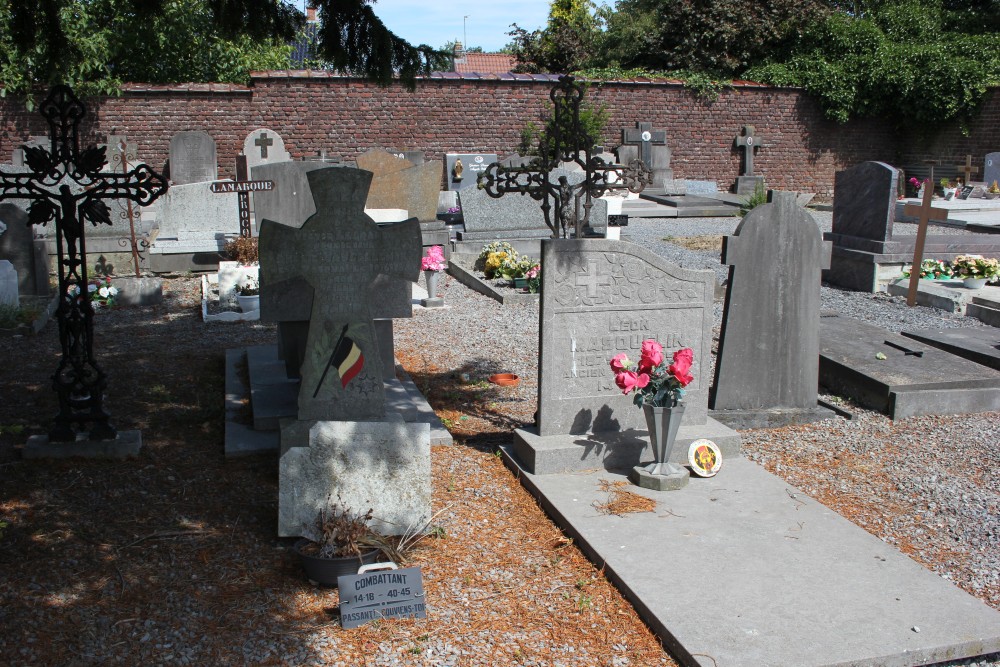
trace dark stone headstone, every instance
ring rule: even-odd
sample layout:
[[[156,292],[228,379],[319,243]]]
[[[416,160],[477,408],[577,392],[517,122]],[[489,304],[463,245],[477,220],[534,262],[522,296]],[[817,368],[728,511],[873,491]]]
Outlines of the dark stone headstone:
[[[49,292],[49,280],[47,259],[44,242],[33,239],[33,229],[28,223],[28,214],[15,205],[8,203],[0,203],[0,221],[6,226],[6,230],[0,236],[0,260],[8,260],[13,264],[18,276],[18,290],[20,295],[48,296]]]
[[[666,132],[662,130],[654,130],[651,123],[636,123],[636,128],[622,129],[622,145],[615,150],[618,163],[627,165],[634,159],[641,159],[651,171],[652,181],[647,190],[654,191],[662,191],[667,194],[684,194],[682,186],[674,181],[673,171],[670,165],[671,151],[666,142]]]
[[[895,213],[897,170],[887,164],[879,162],[866,162],[836,173],[832,226],[833,233],[842,235],[879,241],[885,241],[891,237]]]
[[[472,187],[476,187],[478,175],[486,170],[489,165],[499,160],[496,153],[490,154],[480,153],[478,154],[445,154],[445,166],[448,190],[462,190]],[[460,173],[456,166],[461,163]]]
[[[987,153],[984,160],[985,167],[983,180],[988,188],[995,181],[1000,182],[1000,152]]]
[[[722,262],[731,266],[711,403],[715,418],[735,428],[769,427],[824,418],[830,414],[817,409],[819,326],[821,269],[829,267],[831,243],[823,241],[820,229],[811,216],[796,204],[795,193],[775,193],[771,203],[756,208],[745,217],[733,235],[724,239]]]
[[[169,152],[169,166],[171,182],[175,185],[217,180],[218,176],[216,145],[214,139],[204,131],[184,131],[176,134],[171,138]]]

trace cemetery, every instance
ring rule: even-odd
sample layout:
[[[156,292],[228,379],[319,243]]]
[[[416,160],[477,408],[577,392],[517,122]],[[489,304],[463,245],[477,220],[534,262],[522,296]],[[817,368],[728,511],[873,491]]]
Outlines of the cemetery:
[[[821,165],[783,173],[776,125],[727,123],[710,157],[692,166],[674,125],[618,114],[608,148],[596,148],[577,120],[584,89],[574,78],[537,75],[523,85],[551,92],[554,136],[532,156],[477,136],[418,146],[389,134],[371,145],[312,145],[291,125],[265,123],[249,111],[238,132],[231,117],[161,139],[138,127],[94,141],[79,125],[87,106],[67,87],[55,87],[41,108],[51,131],[0,170],[0,302],[14,312],[39,302],[28,323],[0,338],[0,561],[7,576],[0,583],[0,658],[13,664],[163,663],[167,664],[1000,665],[1000,495],[995,470],[1000,454],[1000,226],[970,157],[964,165],[964,187],[932,201],[933,180],[907,191],[905,173],[860,147]],[[129,96],[96,103],[98,126],[128,112]],[[346,560],[329,580],[302,566],[335,557]],[[264,100],[283,85],[274,73],[257,75]]]

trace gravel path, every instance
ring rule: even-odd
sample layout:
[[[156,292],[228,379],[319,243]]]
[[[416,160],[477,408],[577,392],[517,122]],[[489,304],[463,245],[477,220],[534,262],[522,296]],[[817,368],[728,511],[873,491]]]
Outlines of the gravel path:
[[[854,412],[854,420],[835,419],[804,426],[744,432],[743,454],[992,606],[1000,610],[1000,479],[993,472],[1000,468],[1000,413],[965,416],[923,417],[894,421],[835,396],[824,396]],[[434,360],[409,360],[447,378],[469,373],[474,383],[499,370],[517,373],[524,379],[518,388],[504,391],[502,405],[495,406],[510,426],[532,423],[537,389],[538,305],[503,307],[447,278],[443,293],[448,309],[418,311],[412,320],[397,323],[397,350],[426,345],[428,339],[440,341]],[[852,292],[823,286],[821,306],[889,329],[914,328],[982,327],[981,321],[925,307],[906,308],[904,298]],[[721,282],[728,274],[716,251],[689,250],[664,239],[733,233],[740,220],[729,218],[686,220],[635,220],[623,233],[623,240],[633,241],[686,268],[715,270]],[[496,415],[477,413],[470,403],[448,412],[463,420],[468,435],[488,429],[482,422],[496,419]],[[948,665],[1000,666],[1000,653],[978,660],[956,661]],[[813,213],[821,229],[829,230],[831,213]],[[721,303],[716,303],[716,329],[721,318]],[[462,442],[462,425],[456,424],[457,441]],[[942,233],[961,234],[961,230],[942,228]]]

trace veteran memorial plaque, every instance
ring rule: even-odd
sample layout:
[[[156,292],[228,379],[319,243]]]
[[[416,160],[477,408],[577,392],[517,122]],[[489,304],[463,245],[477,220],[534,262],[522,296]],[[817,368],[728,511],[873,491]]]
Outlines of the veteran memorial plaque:
[[[338,586],[341,600],[340,609],[342,627],[346,629],[356,628],[370,621],[392,618],[426,618],[425,598],[420,567],[402,569],[373,571],[355,575],[342,576],[338,578]]]

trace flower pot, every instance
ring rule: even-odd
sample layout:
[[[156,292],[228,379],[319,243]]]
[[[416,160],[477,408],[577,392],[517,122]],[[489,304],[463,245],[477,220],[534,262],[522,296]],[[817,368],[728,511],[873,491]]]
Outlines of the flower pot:
[[[527,289],[528,283],[528,278],[524,277],[513,278],[513,283],[515,288],[520,289]]]
[[[983,194],[983,198],[990,200],[995,199],[998,197],[1000,197],[1000,193],[987,192]]]
[[[440,272],[431,270],[424,271],[424,273],[427,293],[429,298],[436,298],[437,294],[437,290]]]
[[[239,295],[237,298],[241,311],[245,313],[249,313],[255,310],[259,310],[260,306],[259,304],[260,296],[258,295],[247,296]]]
[[[509,373],[501,373],[499,374],[495,374],[489,377],[489,382],[490,382],[499,386],[518,386],[520,379],[518,375]]]
[[[984,288],[989,279],[986,278],[963,278],[963,284],[965,288],[974,289],[979,289]]]
[[[325,558],[303,552],[303,549],[313,543],[306,539],[302,539],[295,544],[294,549],[299,558],[308,579],[321,585],[336,587],[338,583],[337,578],[341,576],[356,574],[362,565],[370,564],[377,561],[380,551],[376,548],[363,553],[360,557],[354,556],[331,558]]]
[[[684,412],[685,407],[682,403],[672,407],[658,407],[643,403],[643,408],[652,447],[654,459],[653,463],[645,467],[646,472],[653,475],[668,475],[680,473],[684,470],[675,464],[668,463]]]

